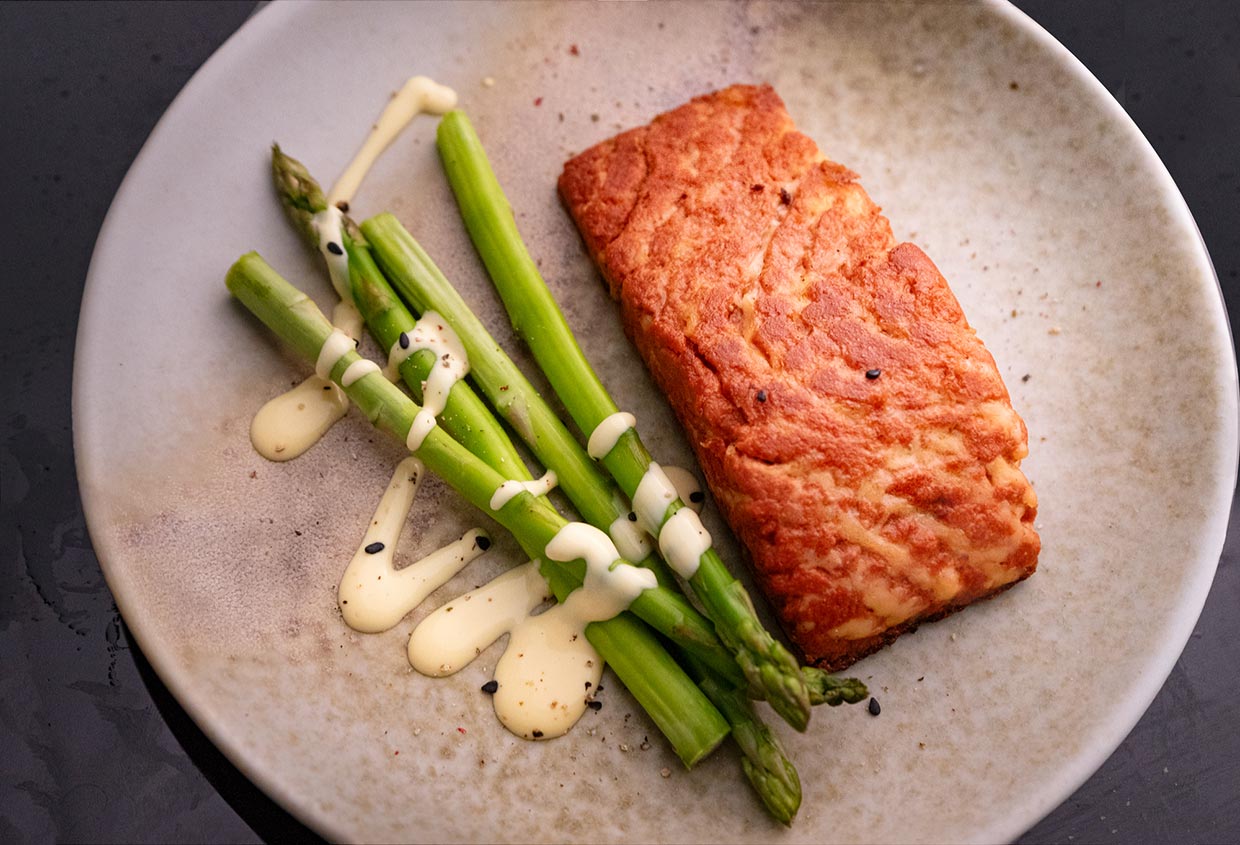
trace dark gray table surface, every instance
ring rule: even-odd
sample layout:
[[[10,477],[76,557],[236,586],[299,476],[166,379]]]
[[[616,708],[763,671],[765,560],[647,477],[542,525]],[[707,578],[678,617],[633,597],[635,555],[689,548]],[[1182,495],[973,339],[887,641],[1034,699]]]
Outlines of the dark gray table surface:
[[[166,4],[0,4],[0,81],[3,98],[2,196],[8,198],[0,306],[3,400],[0,416],[0,756],[0,841],[238,841],[315,839],[314,835],[258,791],[210,744],[173,699],[129,638],[98,567],[85,527],[76,483],[70,423],[70,384],[77,313],[92,246],[114,192],[153,125],[196,68],[252,13],[252,1]],[[1240,307],[1240,2],[1108,2],[1027,0],[1019,4],[1073,51],[1124,105],[1168,165],[1198,221],[1234,314]],[[1232,525],[1211,594],[1186,650],[1153,705],[1113,756],[1078,792],[1022,838],[1022,842],[1240,842],[1240,532],[1233,507]]]

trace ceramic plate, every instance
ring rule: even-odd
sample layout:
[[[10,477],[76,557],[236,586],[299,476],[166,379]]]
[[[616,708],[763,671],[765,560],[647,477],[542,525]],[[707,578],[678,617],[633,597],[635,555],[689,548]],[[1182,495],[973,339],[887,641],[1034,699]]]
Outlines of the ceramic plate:
[[[274,5],[257,15],[201,69],[165,115],[126,178],[99,237],[82,310],[73,401],[78,464],[92,539],[125,619],[163,680],[212,739],[265,791],[327,837],[346,840],[993,841],[1013,838],[1070,794],[1122,740],[1167,676],[1198,615],[1218,560],[1236,468],[1236,375],[1225,316],[1210,263],[1185,204],[1155,154],[1117,104],[1066,50],[1013,8],[997,4],[819,5]],[[922,630],[856,666],[883,704],[879,719],[857,707],[818,712],[807,735],[782,732],[805,783],[804,807],[790,833],[768,820],[743,781],[734,751],[727,748],[686,772],[610,675],[601,709],[555,743],[524,743],[503,731],[480,690],[499,652],[493,648],[451,680],[427,680],[408,669],[404,640],[422,613],[520,560],[514,542],[500,542],[392,631],[363,637],[343,626],[334,588],[401,452],[353,413],[301,459],[277,466],[257,457],[247,439],[249,420],[260,404],[308,372],[225,294],[225,269],[251,248],[325,304],[330,287],[281,217],[267,177],[269,143],[276,139],[328,181],[345,165],[391,90],[417,72],[454,86],[488,148],[531,249],[598,369],[662,462],[692,464],[691,453],[641,367],[553,189],[568,155],[694,96],[735,81],[769,81],[826,154],[856,170],[901,237],[921,245],[938,263],[997,360],[1031,433],[1027,470],[1040,496],[1044,549],[1037,575],[1004,595]],[[401,217],[511,351],[527,365],[463,230],[435,155],[432,118],[416,122],[380,162],[353,205],[360,216],[389,209]],[[400,547],[409,561],[481,520],[444,484],[425,484]],[[734,543],[708,511],[726,559],[738,561]]]

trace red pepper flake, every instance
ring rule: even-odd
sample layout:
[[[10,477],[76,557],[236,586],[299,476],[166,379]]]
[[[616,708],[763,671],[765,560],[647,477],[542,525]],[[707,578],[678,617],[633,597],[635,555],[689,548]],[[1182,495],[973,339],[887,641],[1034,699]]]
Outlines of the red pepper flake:
[[[539,105],[540,107],[543,101],[543,97],[539,97],[535,98],[534,102],[534,106],[538,107]]]
[[[394,756],[399,756],[400,753],[399,750],[395,750],[397,751],[394,751]]]
[[[755,193],[759,193],[764,191],[764,185],[755,183],[751,185],[751,191]]]
[[[468,732],[464,728],[458,726],[457,730],[460,734],[464,735]]]
[[[580,51],[577,44],[572,44],[569,48],[570,55],[575,56],[580,56]]]
[[[249,475],[249,478],[254,479],[258,478],[257,477],[257,472],[255,471],[251,471]]]
[[[1099,288],[1103,285],[1102,284],[1101,280],[1097,280],[1094,287]]]

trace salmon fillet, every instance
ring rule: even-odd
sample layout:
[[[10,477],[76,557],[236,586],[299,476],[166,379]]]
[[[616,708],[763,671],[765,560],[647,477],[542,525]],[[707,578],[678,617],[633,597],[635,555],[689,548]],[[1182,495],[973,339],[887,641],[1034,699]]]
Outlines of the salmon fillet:
[[[1018,466],[1027,453],[1027,434],[994,363],[935,265],[916,245],[895,242],[888,222],[848,169],[826,159],[811,139],[798,132],[773,88],[737,85],[696,99],[588,150],[566,163],[558,188],[622,313],[625,328],[686,430],[721,513],[743,545],[756,576],[790,640],[808,663],[839,670],[917,626],[1004,589],[1034,572],[1041,542],[1034,529],[1036,495]]]

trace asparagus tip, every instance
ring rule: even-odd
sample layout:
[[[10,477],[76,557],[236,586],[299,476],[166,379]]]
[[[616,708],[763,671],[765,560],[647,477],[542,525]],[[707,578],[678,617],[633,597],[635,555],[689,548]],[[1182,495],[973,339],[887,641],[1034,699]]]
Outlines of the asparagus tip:
[[[869,695],[868,688],[860,679],[838,677],[813,667],[802,667],[802,673],[809,691],[811,705],[825,704],[834,707],[844,703],[855,704],[867,699]]]
[[[291,222],[307,243],[317,250],[318,235],[313,222],[313,215],[327,207],[326,197],[320,186],[301,162],[285,153],[277,142],[273,142],[271,154],[273,183],[282,205]]]

